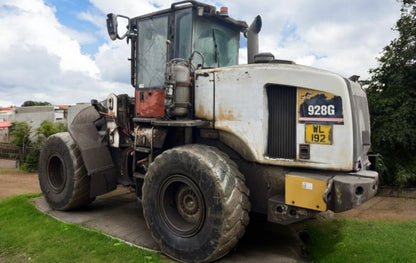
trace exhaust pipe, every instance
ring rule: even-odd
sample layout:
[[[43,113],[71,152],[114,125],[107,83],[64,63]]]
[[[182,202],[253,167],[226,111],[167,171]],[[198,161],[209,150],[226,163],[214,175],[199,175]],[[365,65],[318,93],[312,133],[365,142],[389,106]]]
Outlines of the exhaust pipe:
[[[260,32],[262,25],[262,21],[260,15],[258,15],[254,20],[248,29],[246,33],[247,41],[247,56],[248,64],[253,64],[254,62],[254,56],[259,53],[259,46],[258,33]]]

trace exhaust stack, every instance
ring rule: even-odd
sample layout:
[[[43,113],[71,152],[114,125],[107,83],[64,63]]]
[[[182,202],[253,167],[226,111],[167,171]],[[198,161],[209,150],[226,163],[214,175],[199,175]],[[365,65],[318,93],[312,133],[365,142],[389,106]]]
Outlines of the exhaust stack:
[[[260,15],[258,15],[254,20],[248,29],[246,33],[247,41],[247,56],[248,64],[250,64],[254,63],[254,56],[259,53],[259,46],[258,33],[260,32],[262,25],[262,21]]]

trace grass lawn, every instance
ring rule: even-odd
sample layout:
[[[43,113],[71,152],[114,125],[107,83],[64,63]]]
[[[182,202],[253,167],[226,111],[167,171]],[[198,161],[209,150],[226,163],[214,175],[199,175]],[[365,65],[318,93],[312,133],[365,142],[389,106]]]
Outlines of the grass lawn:
[[[306,230],[309,235],[307,243],[307,251],[312,262],[338,262],[342,263],[351,262],[379,262],[401,262],[405,263],[412,262],[416,262],[416,220],[399,222],[397,221],[363,221],[340,219],[331,219],[333,220],[315,221],[307,223]]]
[[[110,238],[96,231],[83,229],[77,225],[62,223],[38,211],[34,206],[32,198],[41,194],[32,194],[30,195],[20,195],[0,200],[0,262],[119,262],[140,262],[149,263],[164,262],[158,254],[147,252]],[[332,220],[310,221],[306,223],[306,231],[308,235],[306,246],[308,257],[307,262],[338,262],[342,263],[351,262],[416,262],[416,220],[399,222],[395,221],[362,221],[342,219],[330,219]],[[262,262],[260,257],[258,262]]]
[[[82,228],[76,225],[63,223],[56,220],[42,213],[35,208],[32,199],[40,194],[32,195],[21,195],[4,199],[0,201],[0,262],[110,262],[142,262],[147,263],[160,262],[164,262],[158,254],[147,252],[110,238],[96,231],[88,230]]]

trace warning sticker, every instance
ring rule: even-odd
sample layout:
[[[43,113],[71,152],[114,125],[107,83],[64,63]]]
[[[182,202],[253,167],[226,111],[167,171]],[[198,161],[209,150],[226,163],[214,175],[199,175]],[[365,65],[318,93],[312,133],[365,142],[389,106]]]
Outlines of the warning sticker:
[[[308,190],[313,190],[313,184],[308,182],[302,182],[302,188]]]

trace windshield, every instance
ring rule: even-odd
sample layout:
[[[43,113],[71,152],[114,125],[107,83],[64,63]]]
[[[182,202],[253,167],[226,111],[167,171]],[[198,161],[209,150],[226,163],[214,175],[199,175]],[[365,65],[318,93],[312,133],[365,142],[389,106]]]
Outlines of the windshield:
[[[238,30],[232,29],[215,19],[197,16],[193,18],[191,7],[190,9],[178,10],[175,15],[175,24],[173,52],[173,58],[179,58],[188,59],[191,55],[193,51],[199,51],[204,57],[204,67],[219,67],[230,66],[238,64],[238,59],[239,39],[240,35]],[[138,33],[137,50],[137,88],[163,88],[166,68],[167,56],[169,46],[167,40],[169,39],[168,34],[169,25],[168,22],[168,14],[146,18],[137,22]],[[193,62],[195,66],[202,64],[202,58],[199,56],[195,56]]]
[[[208,19],[201,17],[199,17],[196,23],[195,38],[195,46],[194,50],[201,52],[204,55],[205,61],[204,67],[221,67],[234,65],[238,64],[239,32],[231,29],[221,24],[212,22]],[[197,64],[201,64],[201,59],[197,60]]]

